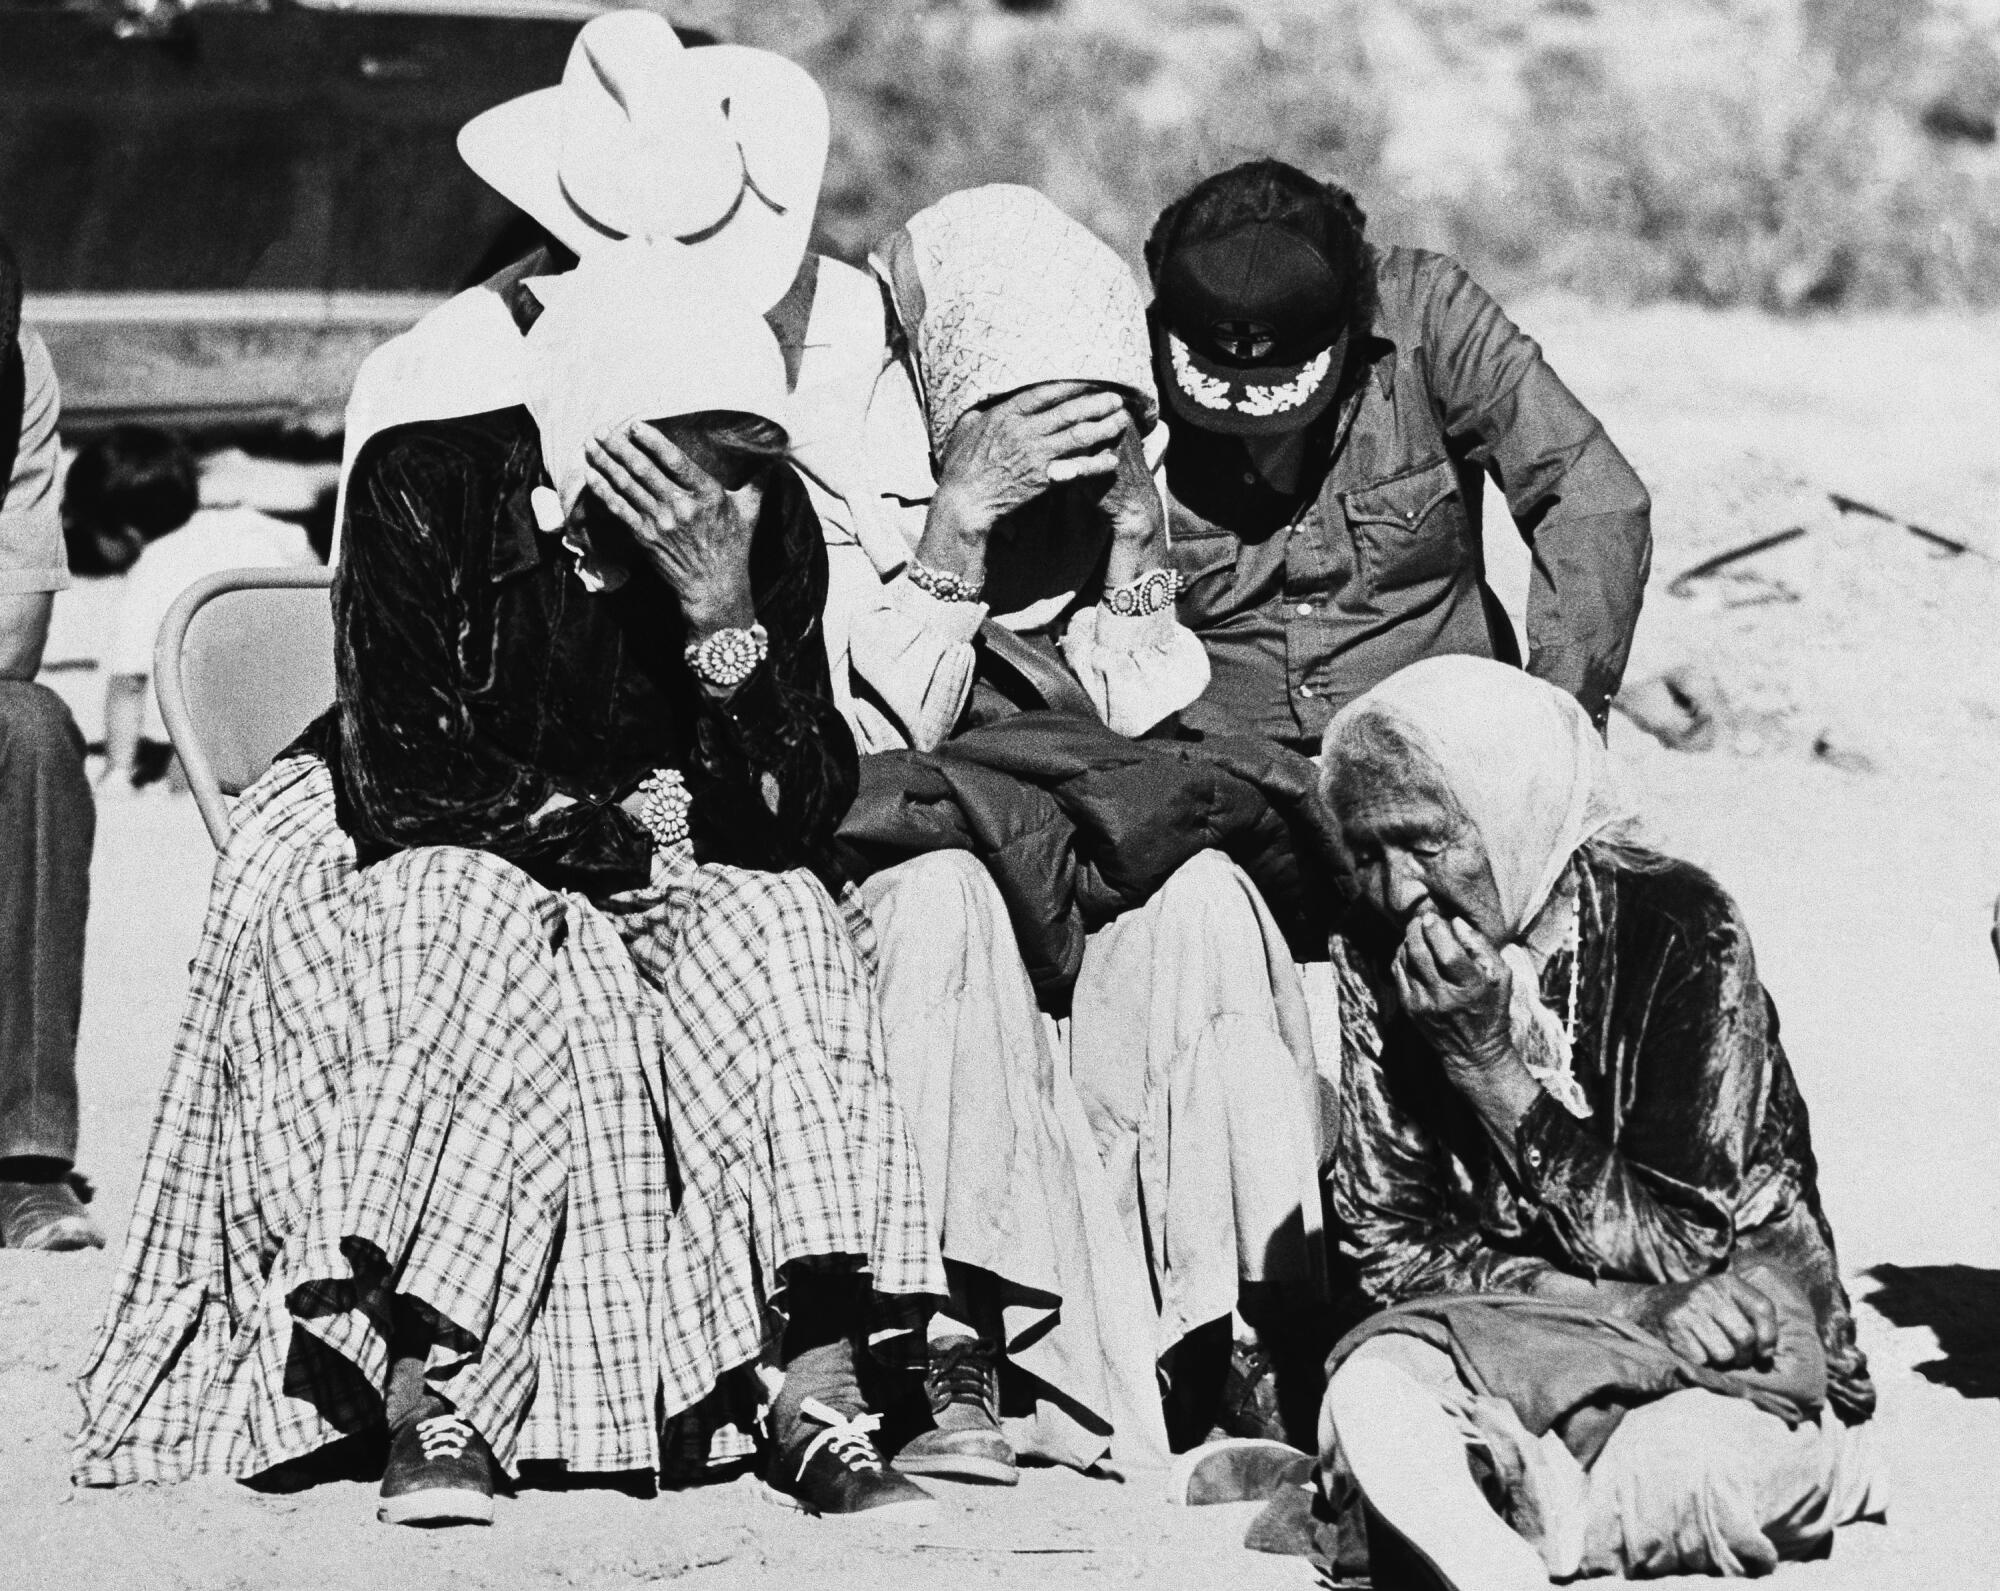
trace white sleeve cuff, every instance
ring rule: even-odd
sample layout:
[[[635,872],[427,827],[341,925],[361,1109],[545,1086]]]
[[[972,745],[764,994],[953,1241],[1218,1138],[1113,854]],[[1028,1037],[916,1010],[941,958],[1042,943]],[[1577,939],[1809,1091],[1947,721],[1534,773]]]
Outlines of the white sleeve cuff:
[[[1174,608],[1170,605],[1147,614],[1135,615],[1119,615],[1100,604],[1095,612],[1094,645],[1107,652],[1132,653],[1148,647],[1163,648],[1172,644],[1174,632],[1179,626]]]
[[[920,588],[910,580],[906,569],[896,575],[887,588],[892,605],[902,613],[936,634],[942,641],[952,645],[970,644],[990,611],[984,602],[945,601]]]

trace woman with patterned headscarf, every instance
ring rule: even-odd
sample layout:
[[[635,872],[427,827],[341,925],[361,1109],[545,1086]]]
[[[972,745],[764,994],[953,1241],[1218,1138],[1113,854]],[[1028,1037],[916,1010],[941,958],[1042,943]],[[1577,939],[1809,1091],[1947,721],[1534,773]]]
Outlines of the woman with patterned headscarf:
[[[1170,1447],[1207,1433],[1240,1301],[1319,1288],[1311,1045],[1294,967],[1253,884],[1200,840],[1155,894],[1090,935],[1066,1022],[1046,1022],[996,883],[966,852],[945,850],[880,871],[860,886],[881,946],[879,983],[892,1075],[912,1122],[953,1296],[933,1325],[929,1397],[936,1422],[895,1460],[910,1473],[1011,1481],[1017,1451],[1032,1450],[1079,1466],[1164,1464]],[[1208,677],[1202,649],[1177,621],[1163,507],[1147,463],[1158,415],[1142,303],[1130,271],[1105,244],[1032,189],[995,185],[954,194],[916,215],[872,257],[892,312],[892,352],[867,419],[868,510],[892,526],[893,566],[843,608],[838,580],[828,628],[846,665],[849,719],[864,750],[933,752],[963,730],[1047,707],[1096,723],[1115,742],[1167,729]]]

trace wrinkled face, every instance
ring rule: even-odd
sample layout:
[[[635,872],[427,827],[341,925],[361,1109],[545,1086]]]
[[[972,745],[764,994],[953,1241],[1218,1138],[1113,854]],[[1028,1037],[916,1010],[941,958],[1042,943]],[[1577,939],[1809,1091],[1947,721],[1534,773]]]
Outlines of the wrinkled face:
[[[1390,770],[1371,761],[1342,768],[1331,793],[1340,824],[1342,841],[1363,899],[1400,930],[1429,907],[1445,917],[1462,917],[1497,945],[1509,937],[1485,847],[1477,830],[1442,786],[1407,767]]]

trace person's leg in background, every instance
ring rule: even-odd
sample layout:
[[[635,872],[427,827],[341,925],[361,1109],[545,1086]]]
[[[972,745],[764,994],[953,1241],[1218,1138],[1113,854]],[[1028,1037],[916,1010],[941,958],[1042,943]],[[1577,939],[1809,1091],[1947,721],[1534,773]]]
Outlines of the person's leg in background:
[[[84,770],[82,738],[61,699],[32,681],[0,681],[0,1247],[53,1249],[101,1247],[104,1241],[71,1182],[78,1131],[78,1099],[75,1069],[95,807]]]

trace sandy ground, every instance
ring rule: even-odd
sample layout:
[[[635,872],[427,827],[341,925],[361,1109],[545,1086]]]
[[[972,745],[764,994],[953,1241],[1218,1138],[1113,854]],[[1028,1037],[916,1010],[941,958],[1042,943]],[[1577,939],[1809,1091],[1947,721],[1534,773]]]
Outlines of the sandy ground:
[[[1877,1436],[1895,1491],[1890,1523],[1845,1530],[1829,1560],[1780,1572],[1795,1591],[1892,1591],[1992,1585],[2000,1541],[2000,979],[1983,930],[2000,874],[1994,567],[1821,516],[1804,561],[1756,563],[1723,592],[1668,598],[1665,581],[1709,552],[1813,516],[1819,490],[1840,490],[1999,552],[2000,323],[1939,319],[1787,325],[1674,310],[1615,315],[1550,302],[1521,315],[1641,468],[1658,499],[1659,559],[1634,674],[1695,660],[1713,669],[1754,730],[1703,756],[1668,752],[1619,721],[1612,740],[1660,843],[1711,866],[1743,901],[1813,1117],[1825,1188],[1882,1390]],[[77,1410],[68,1384],[101,1313],[199,924],[211,854],[190,803],[155,797],[106,807],[100,821],[83,1041],[84,1154],[114,1246],[103,1256],[0,1255],[0,1586],[90,1588],[624,1587],[684,1578],[696,1586],[937,1584],[1310,1587],[1307,1567],[1238,1550],[1247,1509],[1168,1510],[1145,1480],[1127,1486],[1036,1470],[1013,1493],[945,1489],[946,1517],[920,1532],[800,1520],[763,1506],[747,1483],[644,1501],[607,1493],[532,1493],[504,1504],[494,1530],[422,1535],[376,1526],[369,1486],[339,1483],[291,1497],[263,1496],[223,1481],[109,1493],[71,1491],[65,1475]],[[1526,569],[1519,547],[1494,538],[1496,578],[1518,600]],[[1830,725],[1866,756],[1831,760],[1810,750]]]

